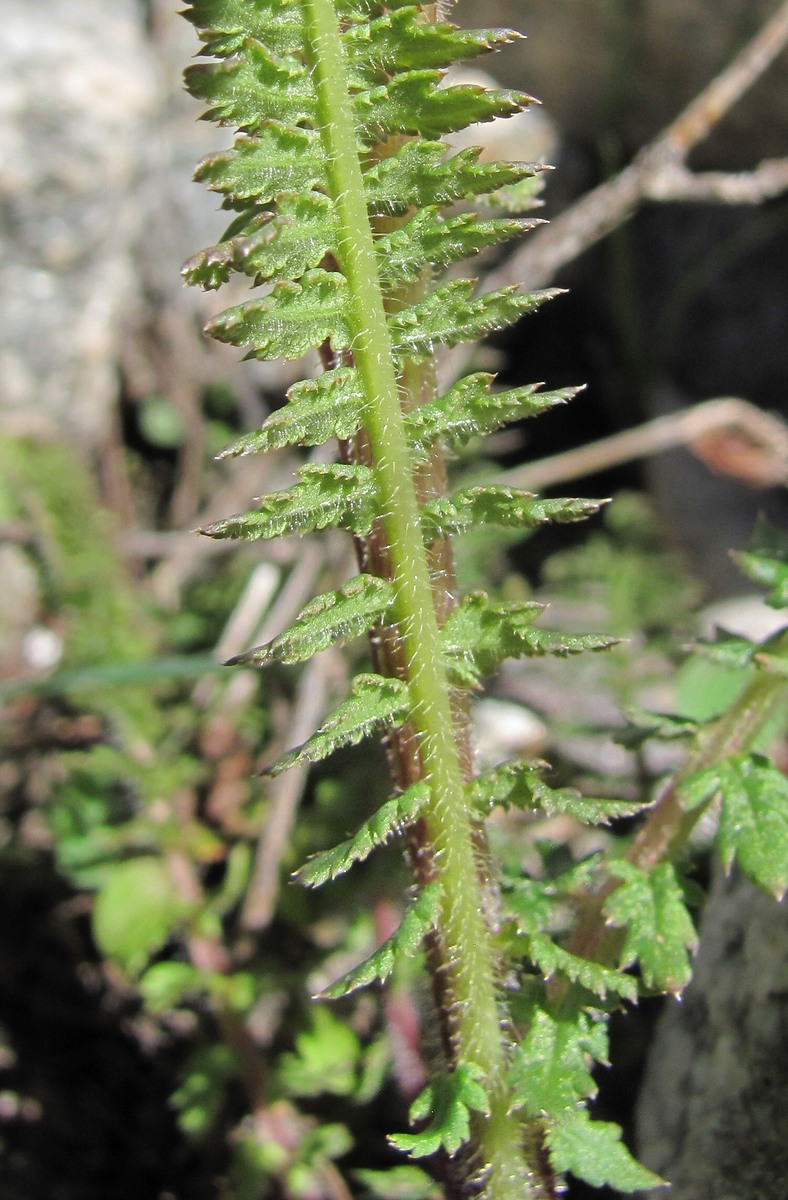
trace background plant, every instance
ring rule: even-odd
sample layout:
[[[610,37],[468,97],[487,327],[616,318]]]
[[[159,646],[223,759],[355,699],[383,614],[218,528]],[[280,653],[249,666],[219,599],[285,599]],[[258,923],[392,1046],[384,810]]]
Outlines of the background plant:
[[[103,951],[142,986],[158,1037],[191,1021],[196,1052],[176,1097],[184,1126],[201,1145],[209,1146],[212,1132],[239,1122],[233,1187],[254,1192],[265,1186],[302,1194],[338,1186],[331,1159],[349,1150],[349,1135],[335,1124],[317,1133],[309,1119],[320,1092],[344,1098],[361,1145],[366,1144],[355,1101],[366,1102],[380,1083],[383,1046],[364,999],[348,1013],[336,1020],[312,1019],[297,1007],[309,958],[316,972],[320,934],[296,956],[280,955],[272,968],[272,943],[262,942],[260,958],[249,958],[237,903],[248,881],[249,846],[259,817],[253,802],[239,819],[216,820],[216,761],[203,752],[211,744],[210,721],[188,711],[184,672],[205,669],[205,663],[162,662],[151,668],[141,614],[137,637],[144,683],[119,704],[117,690],[106,690],[112,673],[50,684],[107,711],[107,724],[98,730],[98,754],[70,756],[71,776],[52,810],[57,846],[69,849],[67,813],[94,818],[75,829],[69,847],[80,859],[62,857],[63,866],[83,888],[99,887],[93,925]],[[356,784],[335,785],[327,768],[315,783],[310,828],[300,832],[290,863],[295,867],[309,850],[328,844],[338,823],[343,832],[367,814],[359,808],[377,768],[365,764],[368,754],[355,761]],[[223,576],[217,586],[195,589],[192,601],[198,616],[168,630],[168,641],[182,647],[211,644],[238,591],[238,582]],[[341,911],[357,900],[362,876],[336,899],[334,947],[352,961],[383,931],[383,913],[374,931],[366,917],[350,925]],[[100,601],[116,578],[127,601],[122,570],[114,560],[104,588],[65,589],[71,555],[66,552],[50,594],[52,607]],[[568,861],[559,848],[539,848],[544,867],[529,866],[538,883],[551,880]],[[290,888],[281,910],[290,928],[308,928],[304,898]],[[515,853],[507,863],[506,899],[528,891]],[[14,486],[7,506],[9,518],[29,517],[29,488]],[[89,499],[75,518],[102,554],[107,553],[101,530],[89,526]],[[269,1054],[260,1047],[281,1006],[289,1013]],[[549,931],[565,933],[567,905],[557,893]],[[525,948],[522,929],[512,932],[508,954],[517,960]],[[276,675],[266,686],[272,701],[290,685]],[[430,1187],[424,1176],[396,1176],[399,1186]],[[390,1192],[396,1179],[376,1180],[367,1173],[363,1183]],[[515,915],[525,906],[532,915],[534,895],[511,900]],[[326,919],[326,900],[310,916],[315,932]],[[254,1064],[262,1059],[280,1063],[264,1079]],[[56,537],[43,555],[46,568],[57,561]],[[276,733],[276,716],[264,716],[263,738]],[[342,969],[336,960],[322,971],[322,984]],[[88,635],[98,624],[91,608],[83,628]],[[518,1014],[525,1028],[535,1009],[526,1005]],[[332,591],[342,582],[326,573],[324,586]],[[132,904],[145,920],[126,921]],[[250,746],[261,737],[241,725]],[[402,880],[391,879],[391,896],[402,890]],[[152,693],[155,675],[166,680]],[[125,686],[134,674],[127,660]],[[140,887],[150,903],[139,906]],[[86,659],[75,645],[74,660]],[[83,803],[93,793],[94,809]],[[120,626],[118,647],[126,646]],[[238,1102],[239,1081],[246,1097]],[[249,1108],[255,1118],[239,1118]]]

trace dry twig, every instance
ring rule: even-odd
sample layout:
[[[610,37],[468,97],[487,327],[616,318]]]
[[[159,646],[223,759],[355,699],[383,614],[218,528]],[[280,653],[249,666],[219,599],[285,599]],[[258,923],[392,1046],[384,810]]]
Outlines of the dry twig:
[[[709,466],[757,487],[767,487],[788,484],[788,427],[781,419],[737,398],[717,398],[697,405],[683,412],[673,413],[567,452],[517,467],[503,474],[504,484],[538,491],[679,446],[687,445]]]
[[[762,75],[788,43],[788,1],[784,3],[731,62],[654,141],[641,150],[632,163],[612,179],[598,186],[550,223],[539,228],[501,267],[484,279],[484,291],[517,283],[527,288],[540,287],[554,279],[556,273],[629,218],[643,200],[699,200],[737,204],[759,203],[788,190],[788,158],[763,162],[751,172],[729,174],[715,172],[695,174],[684,165],[691,150],[701,142]]]

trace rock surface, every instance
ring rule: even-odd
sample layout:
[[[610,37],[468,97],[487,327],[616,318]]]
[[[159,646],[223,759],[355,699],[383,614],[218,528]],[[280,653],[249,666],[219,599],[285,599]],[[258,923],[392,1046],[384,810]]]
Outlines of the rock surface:
[[[117,394],[117,357],[135,286],[131,248],[139,233],[141,213],[134,190],[145,169],[147,136],[159,92],[154,62],[145,38],[141,6],[132,0],[78,0],[6,0],[3,12],[4,63],[0,95],[0,414],[31,427],[66,436],[90,449],[103,438]]]
[[[701,926],[701,945],[693,981],[680,1003],[671,1003],[661,1022],[652,1050],[638,1113],[639,1153],[645,1163],[671,1182],[670,1200],[773,1200],[785,1194],[788,1169],[788,908],[753,887],[747,880],[737,877],[716,880]],[[649,1195],[653,1200],[664,1195],[661,1190]]]

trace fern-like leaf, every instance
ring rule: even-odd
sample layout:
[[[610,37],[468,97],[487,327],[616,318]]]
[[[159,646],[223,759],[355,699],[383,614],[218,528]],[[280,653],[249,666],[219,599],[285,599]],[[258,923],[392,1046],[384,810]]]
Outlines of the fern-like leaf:
[[[334,710],[316,733],[301,746],[283,755],[268,769],[267,774],[275,776],[294,766],[317,762],[327,757],[339,748],[357,744],[371,732],[381,727],[398,725],[406,720],[409,712],[409,696],[407,684],[397,679],[370,674],[356,676],[352,686],[351,696]]]
[[[529,530],[548,522],[569,523],[585,519],[599,510],[604,501],[581,499],[549,499],[540,498],[531,493],[503,486],[483,485],[463,489],[448,497],[439,497],[424,506],[425,536],[429,539],[442,534],[463,532],[482,525],[494,525],[504,528]]]
[[[362,534],[370,530],[375,515],[373,473],[363,466],[344,464],[314,464],[303,468],[299,473],[300,481],[290,488],[258,499],[258,510],[234,515],[197,530],[208,537],[247,540],[269,539],[297,533],[301,534],[337,526]]]
[[[628,1193],[663,1186],[666,1182],[636,1161],[621,1140],[621,1129],[615,1123],[591,1120],[585,1110],[579,1109],[566,1118],[548,1126],[547,1141],[553,1166],[560,1172],[569,1172],[596,1188],[608,1186],[620,1192]]]
[[[513,807],[527,809],[542,809],[549,817],[558,813],[571,815],[584,824],[608,824],[613,820],[629,817],[643,809],[648,802],[616,800],[586,797],[574,788],[555,789],[549,786],[542,777],[543,763],[510,761],[480,775],[469,784],[469,796],[475,808],[481,812],[489,811],[496,806]]]
[[[691,809],[720,796],[719,850],[725,869],[729,871],[735,858],[745,875],[781,900],[788,888],[788,781],[783,773],[761,756],[754,754],[734,756],[689,777],[682,786],[681,797],[685,808]]]
[[[450,1073],[438,1076],[413,1102],[409,1114],[410,1121],[415,1124],[428,1120],[427,1127],[418,1132],[391,1135],[389,1140],[397,1148],[415,1157],[426,1157],[442,1149],[452,1155],[469,1140],[470,1132],[470,1117],[472,1112],[489,1113],[489,1102],[487,1092],[481,1080],[481,1072],[471,1063],[463,1063]]]
[[[560,289],[549,289],[523,294],[516,285],[472,298],[476,280],[459,279],[451,281],[437,288],[421,301],[391,318],[390,325],[395,354],[398,359],[420,360],[431,355],[437,345],[452,347],[465,342],[475,341],[510,324],[524,315],[534,311],[543,303],[561,293]]]
[[[688,953],[697,947],[697,937],[674,866],[670,863],[663,863],[645,871],[624,860],[609,863],[608,870],[621,883],[605,902],[605,913],[610,924],[627,929],[619,964],[624,967],[638,962],[646,986],[679,994],[692,975]]]
[[[261,429],[245,435],[219,454],[219,459],[261,453],[288,446],[310,446],[322,444],[332,437],[348,440],[357,432],[361,424],[364,400],[355,371],[346,367],[337,369],[317,379],[304,380],[292,386],[288,392],[288,404],[268,417]]]
[[[368,574],[362,574],[338,589],[319,595],[304,608],[288,628],[267,644],[238,655],[229,660],[227,665],[246,663],[262,667],[274,661],[291,664],[307,660],[317,653],[334,644],[346,642],[367,632],[384,618],[393,601],[393,587],[384,580]]]
[[[441,440],[453,447],[461,446],[473,437],[493,432],[508,423],[536,415],[573,397],[579,389],[566,389],[544,392],[537,391],[539,385],[530,385],[500,392],[490,392],[495,377],[484,372],[463,377],[448,393],[413,410],[407,417],[408,434],[414,455],[424,459],[435,442]]]
[[[368,820],[363,823],[352,837],[332,848],[315,855],[294,874],[294,880],[308,887],[316,887],[345,873],[354,863],[365,860],[373,849],[383,845],[417,817],[429,798],[429,789],[426,783],[420,782],[383,804]]]
[[[479,162],[480,150],[473,147],[447,157],[446,146],[442,142],[413,140],[405,142],[398,152],[372,166],[365,175],[365,186],[371,210],[382,215],[404,214],[411,206],[448,205],[460,200],[470,200],[518,183],[537,174],[541,167],[533,163]]]
[[[337,999],[376,981],[384,982],[391,974],[398,960],[413,955],[419,950],[424,938],[437,922],[441,895],[440,885],[433,883],[424,888],[406,912],[397,931],[389,938],[368,958],[319,994],[321,999]]]
[[[446,620],[443,633],[444,650],[449,671],[456,681],[471,687],[476,685],[480,676],[489,675],[507,658],[552,654],[562,656],[593,650],[604,650],[615,644],[615,640],[603,635],[566,635],[533,628],[533,623],[543,611],[543,605],[532,602],[498,604],[491,602],[484,592],[468,594]]]
[[[320,152],[319,136],[314,130],[290,127],[269,118],[261,127],[254,138],[243,136],[237,139],[232,150],[212,154],[203,159],[195,172],[194,179],[203,183],[211,190],[225,194],[230,204],[239,205],[252,200],[257,205],[269,204],[278,194],[301,194],[326,183],[325,164]]]

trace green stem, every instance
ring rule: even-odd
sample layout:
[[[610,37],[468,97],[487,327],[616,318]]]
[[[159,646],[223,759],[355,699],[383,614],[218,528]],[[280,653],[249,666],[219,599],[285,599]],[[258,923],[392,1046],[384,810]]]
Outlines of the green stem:
[[[456,1038],[456,1062],[475,1063],[486,1081],[490,1114],[479,1123],[477,1153],[490,1167],[485,1191],[490,1200],[526,1200],[539,1194],[523,1155],[521,1121],[510,1112],[512,1096],[506,1082],[509,1046],[503,1034],[495,981],[495,958],[477,874],[473,822],[468,810],[430,575],[399,396],[396,373],[366,201],[351,99],[347,89],[343,46],[332,0],[304,0],[304,13],[330,185],[340,232],[337,256],[348,284],[354,363],[367,400],[365,427],[374,460],[380,510],[389,546],[398,625],[408,662],[413,724],[418,736],[423,777],[429,782],[433,799],[425,819],[442,896],[439,936],[451,969],[452,1020]]]
[[[720,763],[731,756],[749,752],[785,697],[788,681],[783,675],[760,671],[724,713],[699,732],[685,764],[669,782],[628,850],[627,859],[645,871],[663,862],[678,860],[684,852],[694,829],[713,800],[686,812],[681,801],[681,786],[691,775]],[[567,948],[579,956],[604,963],[615,962],[623,934],[605,923],[604,903],[619,884],[610,880],[601,892],[590,898]],[[576,990],[564,982],[553,984],[551,998],[557,1012],[572,1004]],[[788,633],[782,632],[764,648],[779,656],[788,651]]]

